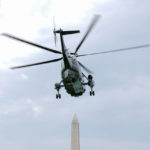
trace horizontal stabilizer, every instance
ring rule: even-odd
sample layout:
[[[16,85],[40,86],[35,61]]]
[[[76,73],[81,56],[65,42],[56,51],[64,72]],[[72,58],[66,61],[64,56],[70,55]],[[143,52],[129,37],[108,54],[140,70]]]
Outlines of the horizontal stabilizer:
[[[57,33],[61,33],[63,35],[73,34],[80,33],[80,30],[72,30],[68,31],[58,30],[54,32]]]

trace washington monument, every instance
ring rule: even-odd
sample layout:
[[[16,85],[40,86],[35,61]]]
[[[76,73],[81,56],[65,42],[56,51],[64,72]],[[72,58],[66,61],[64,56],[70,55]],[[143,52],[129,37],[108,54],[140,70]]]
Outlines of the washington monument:
[[[71,150],[80,150],[80,140],[79,137],[80,139],[79,132],[79,124],[76,114],[75,114],[72,121],[71,134]]]

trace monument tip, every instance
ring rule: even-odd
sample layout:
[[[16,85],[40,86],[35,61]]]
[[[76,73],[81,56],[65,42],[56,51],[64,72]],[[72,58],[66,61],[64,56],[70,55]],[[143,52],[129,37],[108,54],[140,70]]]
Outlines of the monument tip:
[[[73,117],[73,121],[77,121],[78,123],[78,121],[77,117],[76,112]]]

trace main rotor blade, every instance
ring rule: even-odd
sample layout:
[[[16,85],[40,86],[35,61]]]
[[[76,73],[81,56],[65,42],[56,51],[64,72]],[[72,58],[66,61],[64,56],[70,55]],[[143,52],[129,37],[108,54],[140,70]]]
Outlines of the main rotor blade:
[[[16,69],[28,67],[39,65],[50,63],[59,61],[63,58],[60,58],[56,59],[50,60],[42,62],[41,62],[30,64],[19,66],[12,67],[9,69]]]
[[[79,49],[89,34],[99,19],[100,15],[95,15],[91,23],[88,28],[88,29],[85,34],[81,41],[77,47],[75,51],[75,55]]]
[[[92,55],[104,54],[109,53],[119,52],[124,51],[129,51],[138,49],[150,47],[150,44],[144,44],[146,45],[142,45],[131,47],[125,48],[113,50],[105,51],[94,53],[85,54],[77,55],[77,57],[85,56]]]
[[[87,73],[92,74],[93,74],[93,72],[82,64],[82,63],[78,61],[79,64]]]
[[[57,53],[58,54],[62,54],[60,51],[54,50],[47,47],[42,46],[38,44],[31,42],[25,40],[17,37],[10,34],[4,33],[1,34],[1,35],[15,40],[28,44],[36,47],[41,48],[50,52]]]

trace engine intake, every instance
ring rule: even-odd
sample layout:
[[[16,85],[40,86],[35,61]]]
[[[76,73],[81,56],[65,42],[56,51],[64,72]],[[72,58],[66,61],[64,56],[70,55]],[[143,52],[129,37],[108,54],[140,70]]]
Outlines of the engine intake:
[[[92,75],[88,75],[88,80],[92,80],[93,78],[93,76]]]
[[[94,76],[90,75],[88,77],[88,84],[92,89],[94,86],[94,84],[93,77]]]
[[[55,89],[59,90],[61,87],[59,83],[55,83]]]

